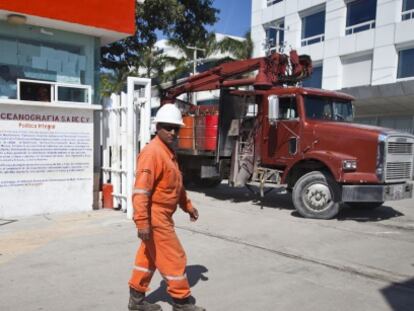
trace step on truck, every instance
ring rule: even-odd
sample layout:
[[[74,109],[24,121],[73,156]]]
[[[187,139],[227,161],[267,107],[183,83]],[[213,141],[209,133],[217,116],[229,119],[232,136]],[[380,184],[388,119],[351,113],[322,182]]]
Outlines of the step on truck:
[[[294,206],[301,215],[308,218],[328,219],[336,216],[342,203],[355,207],[371,209],[381,206],[386,201],[412,198],[414,136],[389,129],[353,123],[354,112],[353,97],[343,93],[321,89],[301,87],[301,81],[312,74],[312,63],[310,57],[292,50],[289,54],[274,53],[269,56],[226,63],[202,73],[197,74],[167,89],[161,103],[175,103],[182,109],[185,126],[180,130],[178,156],[184,179],[195,181],[205,186],[214,186],[226,178],[230,186],[241,187],[257,184],[262,195],[266,186],[282,185],[291,193]],[[179,98],[180,95],[219,89],[220,95],[217,105],[197,106]]]

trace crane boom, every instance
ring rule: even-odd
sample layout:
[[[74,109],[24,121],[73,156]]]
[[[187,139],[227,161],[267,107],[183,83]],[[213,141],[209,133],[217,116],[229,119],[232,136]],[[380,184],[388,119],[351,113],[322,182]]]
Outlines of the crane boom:
[[[310,57],[306,55],[298,55],[296,51],[292,50],[289,55],[278,53],[273,53],[268,56],[251,59],[235,61],[222,64],[204,72],[194,75],[179,83],[167,89],[162,102],[165,103],[174,101],[176,97],[182,94],[190,92],[195,92],[219,89],[222,87],[226,87],[248,85],[252,85],[257,89],[267,89],[271,87],[286,84],[294,84],[310,76],[312,72],[312,63]],[[258,69],[256,77],[240,78],[243,74],[249,73]]]

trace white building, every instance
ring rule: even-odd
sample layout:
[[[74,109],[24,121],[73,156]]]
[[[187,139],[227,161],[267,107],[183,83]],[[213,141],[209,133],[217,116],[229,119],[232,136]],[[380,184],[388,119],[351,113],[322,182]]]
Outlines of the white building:
[[[356,121],[369,124],[374,124],[414,132],[414,0],[252,0],[252,37],[254,44],[254,57],[265,55],[267,51],[280,50],[284,45],[286,53],[290,48],[298,49],[299,54],[307,54],[311,56],[314,66],[314,75],[302,84],[332,90],[339,90],[356,96]]]

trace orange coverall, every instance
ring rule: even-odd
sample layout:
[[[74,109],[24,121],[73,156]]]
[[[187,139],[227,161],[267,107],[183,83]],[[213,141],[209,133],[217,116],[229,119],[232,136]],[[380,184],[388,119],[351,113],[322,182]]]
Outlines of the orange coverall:
[[[176,209],[178,204],[186,213],[194,211],[191,202],[187,197],[182,181],[182,176],[174,153],[156,136],[142,151],[137,159],[137,167],[135,183],[133,193],[134,221],[138,229],[151,228],[151,235],[149,240],[142,241],[136,255],[135,264],[129,284],[134,289],[141,292],[146,292],[149,288],[149,284],[156,268],[167,282],[167,290],[171,297],[181,299],[188,297],[191,293],[188,281],[185,273],[186,261],[186,255],[175,232],[172,216]]]

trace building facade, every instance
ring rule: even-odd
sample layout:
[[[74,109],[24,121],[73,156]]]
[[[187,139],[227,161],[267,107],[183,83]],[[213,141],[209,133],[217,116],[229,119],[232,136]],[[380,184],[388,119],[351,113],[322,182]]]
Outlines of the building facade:
[[[255,47],[254,56],[262,56],[273,51],[287,51],[293,47],[301,54],[307,54],[311,56],[314,66],[314,72],[311,78],[303,82],[304,86],[315,87],[346,92],[355,96],[356,118],[358,122],[394,128],[413,133],[414,129],[414,0],[252,0],[252,37]]]
[[[96,114],[101,108],[97,94],[99,73],[100,47],[133,34],[135,30],[135,0],[87,1],[80,0],[64,1],[45,0],[41,1],[0,0],[0,208],[0,218],[64,211],[90,210],[98,204],[100,164],[99,119]]]

